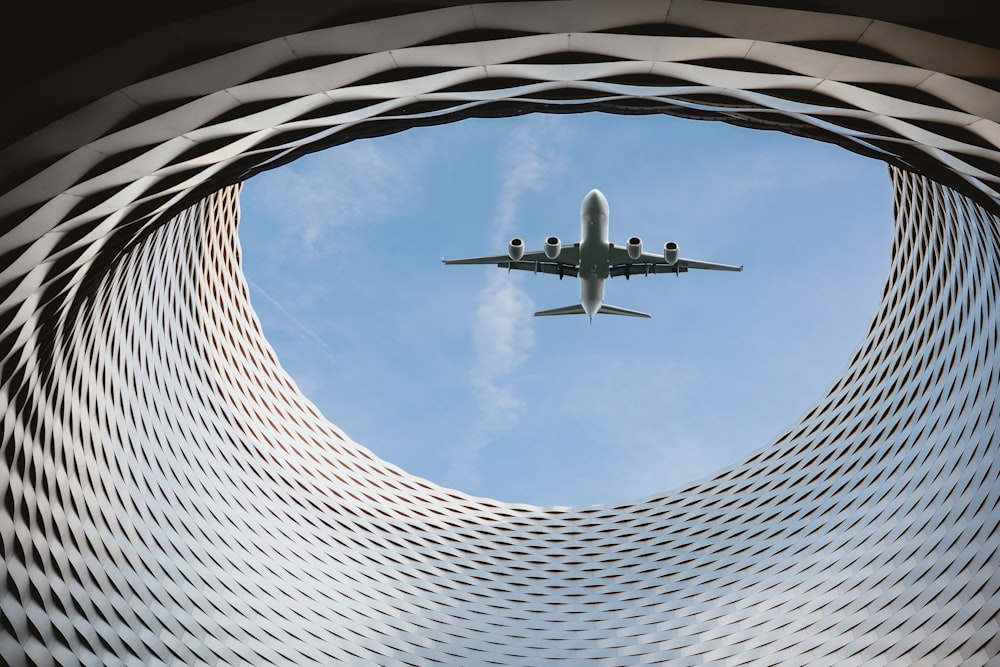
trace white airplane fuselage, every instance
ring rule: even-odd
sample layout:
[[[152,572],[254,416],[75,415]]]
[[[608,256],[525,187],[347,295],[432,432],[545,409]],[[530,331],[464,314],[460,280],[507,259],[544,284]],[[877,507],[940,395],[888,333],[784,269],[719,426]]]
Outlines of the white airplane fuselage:
[[[579,275],[581,304],[587,315],[592,318],[600,309],[603,303],[605,291],[605,281],[609,275],[609,207],[606,199],[601,192],[595,189],[586,194],[581,207],[581,233]]]

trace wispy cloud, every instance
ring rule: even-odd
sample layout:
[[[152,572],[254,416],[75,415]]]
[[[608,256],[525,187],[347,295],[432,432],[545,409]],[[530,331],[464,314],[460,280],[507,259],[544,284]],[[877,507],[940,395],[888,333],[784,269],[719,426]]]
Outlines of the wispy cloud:
[[[413,137],[407,143],[406,150],[387,150],[375,142],[355,142],[313,155],[300,161],[252,179],[244,190],[243,197],[253,209],[273,225],[274,240],[287,251],[307,252],[312,254],[326,252],[336,245],[337,233],[349,226],[374,222],[386,218],[414,189],[414,177],[427,150],[421,138]]]
[[[357,252],[361,235],[378,236],[371,226],[382,224],[420,194],[420,172],[433,150],[432,140],[425,135],[398,135],[394,141],[360,141],[313,154],[291,164],[258,175],[246,183],[241,194],[241,244],[254,250],[245,255],[244,269],[258,317],[269,340],[282,351],[281,360],[303,389],[321,396],[333,373],[342,373],[349,365],[337,350],[352,333],[344,319],[333,316],[330,308],[343,284],[331,279],[330,267],[349,261],[348,253]]]
[[[472,426],[468,439],[455,451],[447,477],[448,483],[467,489],[475,489],[479,483],[476,454],[501,434],[515,426],[523,410],[523,402],[512,385],[511,376],[529,357],[535,343],[532,325],[533,300],[520,287],[521,276],[515,274],[493,273],[480,293],[472,327],[476,357],[469,377],[479,409],[479,416]],[[526,193],[542,191],[563,168],[558,147],[563,134],[558,119],[553,117],[531,117],[512,131],[499,156],[503,180],[496,212],[493,219],[492,236],[495,247],[505,247],[519,213],[522,199]]]
[[[567,134],[557,116],[536,116],[528,119],[511,132],[509,139],[501,150],[500,159],[504,176],[496,213],[493,219],[493,240],[495,244],[506,243],[513,232],[513,223],[519,211],[520,201],[524,194],[542,190],[565,169],[562,146]]]

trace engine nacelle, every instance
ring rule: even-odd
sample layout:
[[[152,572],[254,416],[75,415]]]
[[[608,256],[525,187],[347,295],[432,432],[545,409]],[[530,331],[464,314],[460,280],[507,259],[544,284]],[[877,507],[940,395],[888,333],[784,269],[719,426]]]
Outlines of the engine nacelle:
[[[636,236],[628,238],[626,247],[629,258],[633,260],[638,260],[642,254],[642,240]]]
[[[508,251],[508,255],[512,260],[517,261],[523,257],[524,253],[524,244],[522,239],[515,237],[509,242]]]
[[[666,265],[673,265],[677,262],[679,255],[679,245],[675,242],[667,242],[664,246],[664,253],[663,255]]]
[[[554,236],[550,236],[545,240],[544,249],[544,253],[547,258],[553,260],[557,258],[561,251],[561,243],[558,237]]]

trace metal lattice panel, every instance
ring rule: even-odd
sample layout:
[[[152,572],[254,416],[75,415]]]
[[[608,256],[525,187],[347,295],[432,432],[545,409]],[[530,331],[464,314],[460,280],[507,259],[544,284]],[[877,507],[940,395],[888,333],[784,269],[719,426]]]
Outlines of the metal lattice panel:
[[[997,50],[864,17],[692,1],[570,2],[506,3],[382,13],[364,22],[340,21],[318,2],[272,20],[265,11],[246,15],[260,35],[200,59],[195,45],[177,67],[128,67],[119,50],[83,62],[133,72],[121,87],[94,93],[0,151],[3,264],[0,285],[4,467],[0,468],[0,534],[5,566],[0,653],[7,663],[548,664],[884,664],[983,665],[1000,663],[1000,506],[999,221],[1000,145]],[[538,110],[676,113],[804,134],[887,160],[895,187],[896,236],[882,304],[849,367],[811,411],[773,444],[705,481],[637,503],[582,509],[537,508],[474,498],[426,483],[374,457],[324,420],[281,370],[250,308],[237,247],[238,186],[217,189],[306,152],[359,137],[472,115],[506,115]],[[173,26],[186,39],[238,13],[234,11]]]

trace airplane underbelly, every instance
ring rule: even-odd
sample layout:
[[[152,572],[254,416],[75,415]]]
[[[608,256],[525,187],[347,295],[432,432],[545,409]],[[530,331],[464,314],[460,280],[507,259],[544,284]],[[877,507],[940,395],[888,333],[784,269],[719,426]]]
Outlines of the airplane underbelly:
[[[604,296],[604,279],[588,277],[581,277],[580,282],[580,287],[581,303],[587,313],[593,315],[598,311],[603,302]]]
[[[583,238],[580,247],[580,275],[604,279],[609,276],[609,263],[610,251],[608,242],[601,239],[600,235],[596,233]]]

